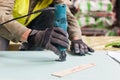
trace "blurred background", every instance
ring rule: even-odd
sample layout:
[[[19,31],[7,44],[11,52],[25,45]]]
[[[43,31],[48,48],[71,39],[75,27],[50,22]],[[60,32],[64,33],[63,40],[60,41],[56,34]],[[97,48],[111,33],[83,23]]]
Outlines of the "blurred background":
[[[88,36],[119,36],[120,34],[120,16],[118,15],[120,11],[120,0],[65,0],[65,2],[69,7],[71,11],[76,17],[80,28],[81,28],[82,32],[83,35]]]

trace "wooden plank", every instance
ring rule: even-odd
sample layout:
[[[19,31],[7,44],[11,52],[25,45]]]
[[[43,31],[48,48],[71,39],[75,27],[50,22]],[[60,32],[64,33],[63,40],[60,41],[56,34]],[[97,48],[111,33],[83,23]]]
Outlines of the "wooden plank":
[[[86,64],[78,66],[68,69],[61,71],[53,73],[51,74],[54,76],[58,77],[62,77],[69,74],[83,70],[87,69],[96,65],[93,63],[88,63],[90,64]]]

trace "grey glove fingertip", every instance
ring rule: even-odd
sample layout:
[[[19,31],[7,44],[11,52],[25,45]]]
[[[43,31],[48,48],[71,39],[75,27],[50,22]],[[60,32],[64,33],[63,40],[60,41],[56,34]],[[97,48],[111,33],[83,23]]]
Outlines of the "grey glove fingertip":
[[[53,51],[56,55],[60,55],[60,52],[54,45],[48,44],[46,46],[47,51],[48,50],[49,50]]]
[[[53,44],[55,44],[61,46],[65,48],[68,48],[69,47],[69,43],[59,39],[53,38],[51,40],[52,45]]]
[[[82,49],[80,49],[80,54],[81,56],[85,55],[85,51]]]
[[[89,47],[88,48],[89,53],[90,52],[94,52],[94,49],[93,49]]]
[[[80,54],[79,44],[75,43],[77,44],[74,44],[74,53],[78,54],[79,52]]]

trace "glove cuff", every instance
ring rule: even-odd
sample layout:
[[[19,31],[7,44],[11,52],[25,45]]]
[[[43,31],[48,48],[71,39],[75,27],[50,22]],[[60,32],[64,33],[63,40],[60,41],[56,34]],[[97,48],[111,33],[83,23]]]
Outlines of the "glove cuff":
[[[39,30],[32,30],[29,35],[27,41],[29,42],[27,43],[34,44],[36,43],[34,43],[35,41],[35,36],[38,31]]]

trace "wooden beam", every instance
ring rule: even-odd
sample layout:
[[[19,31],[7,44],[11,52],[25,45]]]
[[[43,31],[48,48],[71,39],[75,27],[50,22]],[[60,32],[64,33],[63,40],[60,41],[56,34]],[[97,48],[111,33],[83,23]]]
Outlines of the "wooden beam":
[[[96,65],[93,63],[88,63],[90,64],[86,64],[78,66],[68,69],[61,71],[53,73],[51,74],[54,76],[58,77],[62,77],[69,74],[83,70],[87,69]]]

